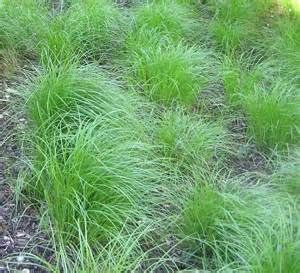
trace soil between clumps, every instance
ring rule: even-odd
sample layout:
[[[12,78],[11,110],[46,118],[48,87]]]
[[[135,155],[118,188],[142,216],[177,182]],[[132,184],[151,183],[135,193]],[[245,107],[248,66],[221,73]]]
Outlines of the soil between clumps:
[[[16,82],[7,79],[3,77],[0,80],[0,173],[0,273],[13,272],[31,272],[35,273],[47,272],[38,265],[36,260],[28,256],[33,255],[49,262],[54,259],[49,240],[46,235],[39,226],[39,216],[37,212],[29,201],[23,200],[22,196],[17,202],[13,186],[22,168],[21,163],[22,154],[18,146],[18,141],[16,137],[25,122],[24,118],[18,117],[19,113],[14,113],[10,106],[10,102],[15,99],[9,91],[16,85]]]

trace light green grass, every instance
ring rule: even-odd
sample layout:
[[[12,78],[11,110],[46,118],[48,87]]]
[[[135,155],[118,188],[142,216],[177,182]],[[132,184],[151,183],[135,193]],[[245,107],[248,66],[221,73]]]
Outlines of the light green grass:
[[[164,1],[154,1],[150,3],[142,5],[136,8],[135,13],[135,28],[138,30],[144,27],[149,29],[153,29],[162,35],[167,37],[175,42],[178,42],[183,39],[192,40],[194,35],[197,24],[195,17],[191,9],[187,6],[183,4],[177,3],[177,1],[169,0]]]
[[[180,44],[176,46],[153,46],[143,49],[142,52],[134,52],[129,55],[129,69],[130,80],[137,85],[141,86],[143,92],[153,100],[169,104],[174,101],[186,105],[191,105],[197,100],[197,95],[205,86],[209,80],[214,62],[211,57],[211,53],[204,48],[195,47],[189,48]]]
[[[243,22],[243,20],[254,20],[252,21],[258,20],[260,16],[264,15],[264,14],[275,2],[272,0],[256,0],[252,1],[248,0],[240,0],[242,1],[235,0],[231,1],[209,0],[207,2],[210,9],[214,12],[216,12],[218,17],[222,19],[228,19],[231,21],[235,21],[239,20]],[[258,18],[250,18],[255,14]]]
[[[273,178],[277,181],[279,189],[283,191],[288,193],[298,201],[299,201],[300,193],[300,175],[299,171],[300,167],[300,158],[299,149],[297,149],[297,150],[293,152],[289,158],[285,158],[280,163],[280,167],[277,173],[275,173],[275,178]]]
[[[253,92],[254,85],[259,83],[262,77],[257,77],[255,71],[250,71],[245,66],[245,62],[241,59],[236,60],[235,58],[225,56],[223,63],[223,77],[225,97],[227,103],[232,107],[241,106],[241,102],[242,96]]]
[[[197,95],[211,79],[212,71],[216,71],[217,62],[211,51],[202,46],[187,46],[185,42],[190,40],[189,35],[197,25],[189,6],[184,4],[179,4],[173,1],[159,1],[139,6],[135,9],[135,19],[132,29],[128,34],[125,43],[125,53],[122,61],[126,63],[129,84],[137,86],[154,101],[170,104],[174,101],[186,105],[191,105],[196,101]]]
[[[24,59],[40,63],[25,88],[20,88],[27,120],[23,143],[25,180],[20,174],[17,183],[16,203],[24,193],[41,214],[40,227],[48,232],[54,253],[52,264],[35,257],[50,272],[179,272],[183,270],[218,272],[300,273],[300,241],[298,209],[299,205],[299,161],[297,152],[292,156],[289,151],[298,150],[300,135],[299,88],[299,18],[296,12],[284,6],[275,5],[273,0],[194,1],[184,0],[130,1],[129,6],[112,1],[70,0],[59,10],[50,10],[50,2],[28,0],[14,1],[0,0],[0,73],[11,80]],[[245,133],[235,134],[228,121],[237,117],[246,121]],[[234,153],[236,148],[254,151],[240,163],[240,157]],[[216,115],[209,102],[219,103],[220,96],[222,110]],[[0,103],[6,103],[12,98],[1,95]],[[276,170],[282,157],[288,162]],[[17,83],[7,82],[13,93]],[[240,164],[247,169],[243,176],[240,172]],[[261,158],[256,153],[257,148],[262,154]]]
[[[54,65],[66,65],[66,64],[78,61],[84,57],[78,52],[78,48],[79,44],[73,41],[72,35],[66,26],[65,17],[61,13],[52,19],[51,23],[48,27],[47,32],[46,31],[40,41],[38,51],[39,49],[40,59],[42,64],[47,67],[48,66],[50,67]]]
[[[71,37],[72,42],[79,53],[79,55],[83,55],[87,58],[95,59],[100,62],[112,57],[117,52],[119,44],[124,35],[122,32],[122,27],[124,27],[124,19],[119,9],[110,1],[101,1],[89,0],[87,1],[71,1],[71,7],[66,12],[64,20],[66,30]]]
[[[0,36],[0,48],[13,48],[24,55],[28,55],[35,58],[40,58],[43,64],[48,65],[49,62],[58,64],[62,62],[69,62],[72,58],[96,61],[102,63],[107,61],[117,54],[122,40],[123,40],[126,21],[118,7],[109,1],[96,1],[92,0],[84,1],[70,1],[69,7],[52,16],[46,4],[42,1],[25,0],[20,3],[17,1],[4,1],[0,7],[0,23],[1,27]]]
[[[102,69],[97,68],[93,65],[84,66],[77,68],[76,66],[67,64],[66,66],[56,67],[42,71],[34,83],[30,85],[34,92],[27,92],[28,96],[27,106],[29,115],[37,127],[41,127],[45,124],[48,125],[49,121],[56,121],[65,120],[75,123],[79,120],[87,121],[93,121],[103,116],[111,117],[111,122],[116,123],[119,127],[125,120],[130,124],[138,125],[135,114],[139,107],[143,107],[144,102],[137,96],[129,92],[124,95],[118,81],[112,79],[110,74]],[[130,131],[128,126],[128,130],[132,136],[140,135],[141,131],[136,126],[134,131]],[[136,130],[137,134],[133,134]]]
[[[227,52],[233,51],[237,49],[242,46],[242,44],[243,40],[250,34],[246,33],[249,31],[245,28],[249,26],[247,26],[241,25],[239,21],[235,23],[224,22],[220,21],[215,21],[212,26],[214,36],[221,49],[225,49],[223,50]]]
[[[300,82],[299,77],[300,72],[299,67],[299,55],[298,53],[300,49],[300,22],[299,15],[295,15],[290,12],[290,13],[282,15],[281,17],[276,20],[272,21],[272,28],[265,32],[264,36],[266,41],[260,45],[266,52],[274,55],[272,56],[277,62],[278,69],[283,77],[287,77],[299,86]]]
[[[159,47],[165,47],[169,45],[170,45],[170,39],[161,35],[154,29],[144,26],[137,30],[131,29],[131,31],[127,34],[125,42],[125,52],[123,52],[123,59],[129,58],[128,59],[128,61],[135,56],[142,55],[150,48]]]
[[[207,270],[230,270],[230,272],[285,272],[287,269],[289,273],[299,271],[300,261],[297,257],[299,249],[299,234],[295,225],[298,221],[297,217],[292,215],[293,203],[291,202],[289,207],[291,211],[286,211],[282,207],[285,202],[289,202],[285,197],[273,192],[268,188],[260,186],[255,186],[251,188],[237,189],[231,188],[230,193],[221,191],[206,185],[195,188],[194,192],[185,205],[182,218],[182,232],[190,236],[190,241],[186,246],[197,248],[199,255],[209,255],[214,263],[209,262],[209,257],[204,265]]]
[[[29,116],[33,119],[34,132],[32,136],[32,157],[34,177],[30,190],[37,193],[36,197],[46,200],[50,215],[56,228],[66,241],[76,241],[76,232],[77,226],[88,231],[88,242],[94,242],[105,239],[118,229],[127,218],[138,217],[138,211],[137,204],[158,179],[155,161],[150,156],[152,149],[148,144],[143,142],[143,124],[135,115],[134,96],[123,94],[118,86],[101,76],[102,71],[91,67],[80,69],[68,68],[49,71],[37,81],[36,88],[28,102]]]
[[[250,95],[254,92],[255,86],[265,85],[268,86],[272,86],[277,79],[283,81],[280,76],[280,72],[277,67],[278,63],[271,58],[263,61],[259,59],[257,59],[255,55],[251,54],[245,54],[236,58],[232,55],[228,55],[224,57],[222,64],[222,71],[224,87],[225,97],[226,101],[229,105],[234,107],[237,106],[241,107],[242,101],[244,96]]]
[[[225,218],[225,202],[223,197],[209,185],[201,185],[196,188],[194,192],[185,205],[183,213],[182,226],[182,232],[187,236],[195,236],[195,234],[200,235],[202,239],[212,240],[215,236],[215,232],[214,227],[221,219]]]
[[[119,229],[124,221],[131,218],[138,217],[141,212],[136,206],[139,201],[151,188],[152,175],[157,172],[153,169],[146,169],[153,164],[140,157],[145,153],[145,147],[138,143],[124,139],[117,129],[105,128],[106,125],[92,124],[86,128],[80,129],[72,135],[70,131],[66,133],[54,131],[55,135],[46,130],[44,135],[40,134],[35,142],[37,155],[33,158],[34,166],[34,176],[36,180],[31,189],[37,191],[38,196],[42,196],[42,200],[45,199],[49,209],[49,213],[57,231],[62,235],[66,242],[77,242],[77,224],[82,231],[86,229],[88,242],[92,244],[106,239]],[[112,145],[111,133],[120,136],[113,139],[119,144]],[[94,133],[96,125],[100,133]],[[105,123],[101,119],[99,123]]]
[[[246,117],[249,136],[253,138],[256,143],[260,148],[267,149],[277,149],[281,150],[291,145],[298,143],[299,125],[299,111],[297,106],[299,102],[299,97],[297,91],[297,86],[292,83],[298,81],[290,77],[291,83],[287,83],[287,78],[283,77],[281,70],[277,68],[278,62],[271,59],[250,67],[248,57],[244,58],[234,59],[226,56],[223,63],[223,75],[225,98],[228,105],[234,109],[239,109],[243,111]]]
[[[156,136],[158,143],[161,147],[164,156],[173,162],[181,168],[186,169],[201,168],[205,165],[211,163],[213,157],[218,157],[221,162],[221,158],[230,150],[230,137],[220,122],[212,122],[206,121],[199,115],[193,115],[185,113],[180,109],[164,113],[158,125]]]
[[[255,86],[253,92],[245,96],[243,104],[244,104],[246,116],[248,121],[248,132],[254,139],[257,145],[263,148],[280,149],[286,148],[290,144],[295,144],[299,143],[299,137],[300,115],[298,106],[299,104],[299,97],[296,89],[292,86],[278,82],[273,86],[269,87],[264,85],[260,86]]]
[[[53,20],[47,33],[42,43],[46,60],[50,60],[55,63],[68,62],[72,58],[82,59],[102,63],[106,62],[116,55],[120,47],[120,43],[123,39],[126,22],[117,6],[110,1],[97,1],[93,0],[83,1],[75,1],[70,1],[70,7],[58,15]]]
[[[40,2],[32,0],[20,1],[7,1],[5,0],[0,2],[0,49],[4,48],[9,49],[14,49],[23,55],[35,56],[39,40],[44,33],[49,22],[49,20],[46,7]]]
[[[271,8],[274,3],[272,0],[254,1],[244,0],[224,1],[212,0],[208,1],[208,5],[213,13],[215,14],[216,19],[212,21],[211,30],[217,43],[222,51],[229,53],[241,49],[245,49],[249,48],[249,43],[253,45],[253,42],[259,34],[261,24],[263,24],[263,18]]]

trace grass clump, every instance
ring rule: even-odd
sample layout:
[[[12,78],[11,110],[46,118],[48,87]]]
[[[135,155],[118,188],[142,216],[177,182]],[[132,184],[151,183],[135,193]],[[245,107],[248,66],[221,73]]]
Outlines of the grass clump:
[[[267,61],[257,64],[254,58],[251,54],[250,56],[242,56],[238,59],[231,56],[225,56],[222,64],[223,74],[224,89],[226,102],[232,107],[242,107],[242,102],[244,97],[253,93],[255,86],[262,84],[270,85],[272,81],[272,77],[278,76],[278,73],[273,69],[273,65],[271,61]],[[252,65],[250,64],[251,60],[255,63]]]
[[[274,4],[274,0],[256,0],[252,1],[248,0],[240,0],[242,1],[234,0],[232,1],[208,0],[208,5],[211,10],[217,13],[218,17],[223,19],[236,20],[251,19],[256,20],[259,18],[251,18],[252,15],[256,15],[259,16],[263,15],[265,11],[266,11]]]
[[[213,0],[208,2],[209,7],[215,14],[216,19],[212,21],[211,28],[212,32],[217,43],[224,52],[227,53],[233,52],[239,49],[249,48],[249,44],[253,43],[259,35],[259,28],[263,21],[264,14],[271,8],[274,3],[272,0],[262,0],[264,1],[257,0],[253,1],[245,0],[223,1]]]
[[[138,30],[142,28],[152,29],[158,32],[161,36],[165,36],[175,42],[178,42],[183,39],[192,39],[194,32],[196,24],[195,17],[193,13],[189,7],[183,4],[178,3],[175,1],[170,0],[168,1],[155,1],[139,6],[135,11],[135,28]]]
[[[223,78],[224,86],[225,98],[227,102],[229,105],[234,107],[241,104],[240,103],[242,94],[246,91],[248,93],[249,90],[245,90],[241,85],[245,82],[243,77],[246,73],[243,72],[242,68],[240,63],[234,59],[225,57],[222,66],[223,64]]]
[[[278,184],[279,189],[289,194],[299,201],[300,195],[300,172],[299,174],[300,166],[300,154],[299,150],[297,150],[286,160],[288,161],[283,162],[280,164],[280,168],[276,174],[275,172],[275,178]]]
[[[46,67],[50,67],[54,65],[60,65],[65,66],[69,63],[75,62],[79,60],[82,56],[75,56],[80,53],[76,49],[77,44],[72,41],[72,36],[70,32],[66,29],[64,16],[61,13],[52,19],[51,23],[48,27],[48,30],[44,34],[40,41],[38,51],[39,49],[41,63]]]
[[[95,1],[97,0],[80,1],[74,0],[64,16],[64,22],[66,30],[70,35],[72,44],[75,48],[78,55],[82,55],[88,58],[102,62],[106,61],[116,53],[122,39],[123,35],[122,27],[124,27],[124,23],[126,23],[119,9],[110,1]]]
[[[221,49],[224,49],[225,52],[230,52],[235,50],[240,47],[243,40],[247,37],[248,37],[247,32],[246,26],[240,24],[239,22],[227,24],[229,22],[215,21],[212,26],[214,38]]]
[[[37,83],[36,88],[28,102],[29,114],[33,122],[33,134],[31,136],[33,179],[31,193],[39,200],[45,200],[52,220],[59,234],[64,234],[65,242],[75,242],[78,230],[87,234],[87,241],[91,244],[105,240],[114,233],[119,231],[126,219],[138,218],[140,211],[137,205],[156,181],[155,174],[157,174],[156,165],[151,159],[152,148],[141,140],[141,122],[135,114],[134,101],[131,95],[123,94],[117,85],[112,84],[101,75],[101,70],[89,67],[83,69],[69,68],[48,71]]]
[[[188,169],[193,167],[191,166],[202,166],[203,164],[211,162],[213,156],[220,156],[229,150],[229,144],[228,136],[224,128],[218,123],[204,121],[202,118],[196,115],[192,116],[185,114],[181,109],[176,111],[169,111],[164,114],[161,121],[158,126],[157,133],[157,139],[159,144],[161,145],[164,156],[180,166]]]
[[[170,45],[170,40],[168,38],[161,36],[158,32],[153,29],[145,27],[143,27],[136,31],[134,30],[129,32],[126,38],[125,43],[126,50],[124,58],[129,60],[135,57],[145,54],[145,50],[146,51],[151,48],[158,47],[165,47],[169,45]]]
[[[273,87],[263,86],[256,86],[251,94],[245,96],[243,104],[244,104],[246,116],[248,121],[248,132],[254,139],[257,145],[263,148],[272,149],[276,148],[281,149],[285,148],[290,144],[294,144],[298,143],[299,137],[299,132],[300,118],[298,106],[299,104],[299,97],[296,91],[291,86],[277,82]]]
[[[286,78],[281,77],[281,73],[276,66],[276,61],[269,60],[255,65],[251,67],[247,67],[247,63],[249,64],[248,58],[239,60],[226,57],[223,63],[223,76],[225,97],[230,107],[236,108],[242,110],[245,114],[247,121],[247,127],[249,136],[253,138],[259,147],[266,150],[273,149],[283,150],[287,147],[298,143],[299,131],[299,111],[297,106],[299,102],[299,97],[297,93],[297,87],[294,83],[289,84],[285,82]]]
[[[0,49],[13,49],[23,55],[27,55],[31,56],[36,54],[38,42],[40,38],[44,33],[46,31],[49,20],[46,7],[41,2],[33,0],[17,1],[3,0],[0,4]]]
[[[44,123],[46,125],[54,121],[66,120],[66,122],[75,123],[79,120],[93,121],[102,116],[111,117],[111,121],[118,125],[127,120],[128,123],[137,125],[135,114],[139,106],[143,104],[138,97],[128,92],[125,96],[122,92],[118,82],[112,79],[108,73],[91,65],[84,66],[79,68],[74,65],[66,65],[68,66],[53,67],[42,72],[40,76],[31,87],[35,92],[28,92],[27,110],[36,127],[42,127]],[[131,135],[134,136],[133,132],[142,133],[136,126]]]
[[[91,245],[104,240],[120,230],[125,220],[137,218],[141,211],[137,209],[137,205],[149,189],[153,177],[150,173],[155,172],[154,168],[150,170],[147,166],[153,165],[140,155],[148,153],[147,148],[140,143],[128,140],[122,135],[120,129],[107,128],[105,120],[99,120],[98,122],[72,132],[54,131],[52,127],[48,131],[43,129],[44,133],[37,132],[38,136],[34,143],[36,151],[33,160],[33,166],[35,183],[31,189],[39,197],[46,201],[49,212],[58,234],[64,234],[65,243],[77,242],[78,229],[87,234],[87,240]],[[111,139],[112,134],[120,136],[114,138],[115,142]]]
[[[189,6],[171,1],[155,1],[151,3],[137,7],[135,11],[136,15],[134,25],[127,37],[125,43],[126,51],[125,62],[128,68],[129,82],[140,87],[152,100],[168,104],[170,104],[175,101],[185,105],[191,105],[196,101],[197,95],[206,85],[210,78],[216,63],[210,51],[203,47],[189,47],[185,45],[185,36],[192,27],[194,23],[193,18],[189,11]],[[178,12],[178,16],[174,16],[174,12]]]
[[[77,0],[70,1],[68,9],[62,11],[53,18],[47,32],[43,36],[40,43],[40,49],[42,62],[47,66],[55,64],[58,65],[80,60],[91,61],[96,61],[102,63],[106,62],[116,55],[124,36],[124,26],[126,22],[118,7],[110,1],[102,1],[91,0],[85,1]]]
[[[70,73],[68,68],[64,67],[60,69],[56,68],[52,69],[48,72],[46,72],[37,80],[38,84],[34,85],[35,91],[29,94],[29,99],[27,103],[29,116],[37,127],[41,127],[45,124],[51,119],[56,120],[65,113],[66,113],[70,110],[70,106],[74,101],[74,97],[71,96],[74,91],[75,85],[72,84],[76,81],[73,77],[74,74]]]
[[[300,19],[299,15],[287,14],[282,14],[273,24],[273,28],[266,32],[265,37],[266,37],[265,42],[261,46],[263,50],[269,53],[273,54],[273,58],[277,61],[277,69],[281,72],[282,77],[291,79],[295,84],[300,85],[300,77],[299,79],[300,71],[300,66],[299,55],[298,53],[300,49]]]
[[[215,235],[215,231],[214,229],[216,225],[221,219],[225,218],[225,205],[224,198],[211,186],[207,184],[202,186],[197,186],[189,199],[185,205],[183,213],[182,224],[182,232],[187,236],[199,236],[204,239],[210,240],[214,239]]]
[[[197,95],[205,86],[209,79],[212,63],[213,62],[207,63],[207,61],[210,57],[210,53],[206,49],[194,48],[189,48],[180,44],[177,46],[157,47],[153,46],[145,49],[141,52],[133,53],[130,57],[129,63],[130,77],[134,83],[142,87],[144,93],[149,96],[152,100],[169,104],[175,101],[185,105],[191,105],[196,101]]]
[[[20,54],[32,54],[42,62],[43,69],[37,71],[37,78],[25,89],[26,126],[24,149],[28,157],[29,172],[24,183],[24,191],[37,207],[47,208],[41,223],[52,227],[55,256],[52,272],[171,272],[193,268],[213,272],[296,272],[300,272],[300,246],[299,219],[297,214],[299,189],[298,154],[275,175],[263,175],[271,170],[267,154],[282,150],[288,159],[290,149],[299,144],[300,121],[298,83],[299,20],[295,12],[287,12],[272,0],[198,0],[157,0],[135,5],[131,2],[118,5],[116,1],[94,0],[70,0],[52,4],[48,1],[0,1],[0,70],[9,79],[14,72],[12,68]],[[230,126],[240,153],[235,157],[231,151],[232,138],[225,128],[227,120],[236,119],[236,115],[223,107],[223,84],[226,103],[244,117]],[[215,43],[209,38],[214,39],[223,55],[223,82],[220,84],[218,59],[212,52]],[[5,107],[14,92],[15,83],[9,82],[2,99]],[[120,68],[129,88],[123,90],[124,83],[113,79]],[[249,144],[245,130],[256,144]],[[101,68],[83,63],[106,64]],[[114,60],[116,56],[121,58],[119,68]],[[4,120],[11,112],[5,112],[0,118]],[[201,46],[199,42],[205,40],[208,46]],[[263,36],[267,42],[260,46]],[[258,154],[256,145],[264,152]],[[122,11],[127,4],[132,7]],[[145,96],[138,96],[136,89]]]
[[[46,2],[30,0],[22,1],[5,1],[1,2],[0,11],[0,23],[1,27],[0,36],[0,48],[13,48],[23,54],[30,54],[41,59],[42,63],[46,65],[65,63],[70,62],[74,59],[81,59],[95,60],[101,62],[106,62],[116,54],[124,35],[123,28],[126,22],[119,9],[111,1],[98,1],[94,0],[82,1],[70,1],[68,9],[63,10],[51,18]]]
[[[297,272],[300,265],[300,260],[296,257],[299,250],[299,234],[297,230],[297,218],[281,207],[286,201],[289,205],[289,209],[293,211],[293,204],[285,199],[285,197],[272,191],[264,186],[254,186],[254,188],[239,189],[234,186],[229,192],[205,185],[199,185],[185,204],[183,211],[181,227],[184,234],[189,236],[190,245],[197,246],[198,255],[204,255],[204,268],[208,270],[217,270],[230,269],[231,271],[262,272],[284,272],[283,269],[287,269],[291,272]],[[267,198],[265,194],[270,194]]]

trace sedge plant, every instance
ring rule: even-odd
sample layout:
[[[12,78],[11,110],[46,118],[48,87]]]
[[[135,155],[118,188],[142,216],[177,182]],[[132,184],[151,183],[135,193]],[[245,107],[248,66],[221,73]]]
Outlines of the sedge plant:
[[[183,4],[176,1],[170,0],[165,0],[161,1],[153,1],[153,2],[138,6],[134,12],[135,18],[135,29],[138,30],[144,27],[150,29],[156,30],[160,35],[165,36],[175,42],[178,42],[183,39],[192,40],[193,35],[197,26],[197,22],[191,8]]]
[[[230,138],[225,129],[217,122],[209,122],[205,120],[197,115],[187,115],[183,110],[178,108],[177,110],[164,112],[158,125],[156,136],[158,143],[161,147],[164,157],[168,158],[176,165],[183,169],[189,169],[193,166],[203,167],[201,165],[211,162],[214,156],[218,156],[219,160],[223,156],[230,150],[229,146]]]
[[[255,1],[243,0],[225,1],[211,0],[208,1],[208,5],[212,12],[215,16],[211,23],[211,30],[215,40],[220,49],[226,53],[230,53],[240,49],[245,49],[249,48],[249,44],[253,44],[259,35],[259,28],[263,21],[263,18],[268,11],[273,6],[274,2],[273,0],[262,0],[264,1],[256,0]]]
[[[286,272],[298,272],[300,264],[297,255],[299,248],[299,220],[295,214],[295,208],[292,201],[287,197],[278,193],[267,186],[256,185],[248,188],[244,186],[241,189],[238,181],[237,185],[220,186],[203,184],[198,185],[185,203],[181,220],[181,232],[187,236],[187,246],[197,249],[200,260],[203,254],[208,258],[202,266],[207,270],[229,270],[233,272]]]
[[[198,93],[205,87],[211,76],[212,69],[215,65],[214,59],[211,57],[211,53],[206,48],[187,47],[181,44],[176,46],[170,45],[162,45],[158,42],[156,45],[152,45],[142,50],[131,52],[128,59],[129,80],[134,84],[141,87],[142,91],[152,100],[168,104],[174,101],[184,105],[191,105],[196,101]]]
[[[278,82],[273,86],[256,85],[253,91],[244,97],[243,101],[243,105],[248,123],[248,132],[254,139],[258,146],[264,149],[278,149],[280,150],[286,148],[290,145],[297,144],[299,140],[300,115],[298,106],[299,104],[299,97],[294,87],[283,82]]]
[[[32,0],[20,1],[13,1],[5,0],[0,2],[0,49],[13,49],[23,55],[35,56],[37,53],[38,44],[41,38],[44,34],[50,21],[45,4],[41,2]]]
[[[291,155],[280,162],[280,166],[278,170],[275,174],[274,176],[275,181],[277,181],[278,185],[278,187],[281,191],[286,192],[296,199],[298,201],[299,201],[300,193],[300,177],[299,173],[300,165],[300,154],[299,149],[296,149],[296,151],[292,152]]]
[[[156,166],[155,160],[151,160],[152,147],[142,141],[141,134],[143,127],[139,118],[135,115],[134,100],[130,94],[123,94],[118,87],[102,77],[100,70],[90,68],[82,69],[66,67],[47,72],[36,82],[34,91],[27,102],[29,116],[32,120],[32,128],[33,132],[30,136],[32,170],[34,175],[29,184],[33,195],[37,200],[46,200],[50,216],[57,230],[67,242],[76,241],[77,227],[86,228],[88,242],[104,241],[120,228],[126,219],[138,217],[138,203],[155,182]]]
[[[126,26],[126,21],[118,7],[110,1],[94,1],[96,0],[81,1],[73,0],[69,8],[63,16],[63,19],[65,30],[68,34],[70,36],[71,42],[77,53],[89,59],[95,60],[101,63],[108,60],[117,53],[124,34],[124,23]]]

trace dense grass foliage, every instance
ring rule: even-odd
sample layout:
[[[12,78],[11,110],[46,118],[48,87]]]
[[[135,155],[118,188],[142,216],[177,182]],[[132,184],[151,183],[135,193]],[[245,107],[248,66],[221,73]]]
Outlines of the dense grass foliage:
[[[0,1],[0,76],[11,75],[24,62],[33,62],[35,67],[24,87],[19,87],[23,112],[27,120],[22,144],[26,166],[16,188],[24,193],[41,214],[41,227],[47,229],[55,257],[50,262],[37,259],[50,272],[156,272],[203,271],[214,272],[300,273],[299,190],[299,143],[300,137],[299,56],[300,18],[293,0],[209,0],[205,1],[181,0],[134,1],[74,0],[57,2],[36,0]]]
[[[162,147],[164,156],[173,161],[181,167],[187,169],[194,167],[201,166],[204,162],[208,163],[212,160],[213,156],[220,155],[229,150],[229,142],[228,135],[223,127],[215,121],[215,123],[202,120],[200,116],[195,115],[195,116],[185,114],[180,110],[165,113],[162,118],[161,122],[159,124],[157,132],[157,138]]]
[[[122,40],[124,27],[125,27],[123,17],[119,9],[111,1],[98,1],[90,0],[88,1],[71,1],[69,9],[55,17],[46,35],[42,45],[44,49],[43,57],[55,63],[67,62],[76,56],[80,59],[85,58],[102,63],[106,62],[116,54]],[[121,20],[123,24],[121,27]]]
[[[135,11],[135,28],[139,29],[143,28],[152,29],[167,37],[175,42],[178,42],[183,39],[192,39],[193,35],[195,35],[195,28],[197,27],[197,23],[195,19],[195,16],[192,11],[188,6],[178,3],[175,1],[170,0],[168,1],[155,1],[151,3],[144,5],[139,6]]]
[[[258,146],[262,148],[280,149],[287,148],[288,144],[293,144],[297,143],[299,138],[298,134],[299,120],[300,117],[298,108],[299,98],[296,85],[292,84],[286,82],[286,78],[281,79],[281,72],[273,68],[273,63],[267,62],[257,65],[249,69],[245,65],[246,63],[244,58],[233,61],[226,57],[223,63],[223,73],[225,96],[228,103],[235,108],[239,108],[243,110],[249,123],[248,130],[249,134],[253,137]]]
[[[196,33],[192,30],[197,26],[197,22],[194,17],[191,9],[187,5],[173,1],[158,1],[148,4],[139,6],[135,9],[133,26],[127,36],[125,44],[126,48],[125,61],[128,67],[128,77],[130,83],[141,87],[142,91],[152,99],[159,102],[169,104],[175,101],[185,105],[191,105],[196,101],[198,93],[204,88],[212,75],[217,63],[211,52],[203,46],[190,46],[186,45],[186,41],[192,41],[191,33]]]
[[[282,269],[292,272],[299,270],[300,262],[297,256],[299,249],[299,234],[295,228],[293,221],[293,216],[287,211],[282,210],[282,204],[290,201],[279,195],[273,193],[268,189],[263,187],[247,188],[237,191],[229,182],[230,194],[226,189],[222,192],[207,185],[196,187],[194,192],[185,205],[182,218],[182,232],[191,237],[188,246],[193,246],[200,253],[211,253],[211,257],[218,266],[214,269],[229,268],[232,270],[246,270],[246,272],[283,272]],[[204,265],[207,269],[211,269],[208,262]]]
[[[38,195],[42,194],[48,205],[50,214],[59,233],[65,234],[64,239],[76,241],[78,227],[84,232],[88,232],[86,236],[89,243],[94,243],[105,239],[122,226],[122,222],[129,218],[138,217],[142,210],[136,210],[136,205],[150,189],[151,181],[157,171],[151,162],[141,156],[149,153],[146,147],[139,143],[125,139],[117,129],[105,128],[100,119],[96,124],[92,124],[83,129],[79,129],[73,133],[55,132],[54,135],[44,129],[46,135],[39,134],[34,143],[37,152],[33,157],[36,184],[33,189],[38,191]],[[110,136],[113,133],[120,136],[115,138],[116,144],[112,143]],[[92,131],[101,130],[101,134]]]
[[[252,20],[251,17],[245,18],[246,22],[254,23],[256,19],[258,24],[266,24],[266,27],[261,31],[257,31],[252,26],[251,30],[255,32],[255,37],[247,34],[245,39],[238,42],[240,48],[238,52],[233,48],[226,51],[223,63],[223,77],[225,96],[228,104],[234,108],[239,108],[244,112],[249,124],[248,130],[249,134],[262,149],[275,149],[283,150],[298,142],[299,126],[299,113],[297,105],[299,101],[298,91],[299,85],[299,75],[298,71],[299,57],[296,52],[300,49],[299,38],[299,17],[296,12],[292,8],[293,6],[291,1],[286,1],[281,3],[277,3],[273,1],[254,1],[252,7],[248,7],[248,12],[253,12],[258,15],[263,13],[268,10],[275,14],[278,9],[280,9],[280,16],[276,20],[272,16],[266,19],[258,17]],[[247,15],[238,12],[238,4],[235,11],[234,7],[226,9],[221,5],[216,13],[222,22],[226,22],[225,17],[236,18]],[[239,1],[240,5],[245,7],[251,2],[245,1]],[[246,41],[248,49],[243,46],[242,41]],[[290,9],[283,9],[288,6]],[[244,48],[244,52],[240,51]]]
[[[208,185],[203,185],[195,188],[194,192],[185,205],[183,212],[182,226],[182,230],[185,235],[192,236],[198,236],[206,238],[208,240],[213,240],[215,236],[215,232],[214,227],[224,218],[226,213],[225,208],[225,202],[220,194]]]
[[[289,158],[280,164],[280,167],[277,173],[275,174],[278,185],[279,188],[285,192],[286,192],[295,197],[296,201],[299,202],[300,192],[300,177],[299,173],[300,163],[300,158],[299,149],[297,149]]]
[[[43,35],[49,21],[47,17],[47,9],[42,3],[34,0],[20,1],[13,1],[5,0],[0,2],[0,51],[4,48],[14,49],[20,53],[25,54],[35,54],[39,42]]]
[[[228,53],[240,49],[246,49],[253,40],[259,33],[259,29],[262,22],[261,17],[265,16],[265,13],[271,8],[275,1],[269,0],[253,0],[255,1],[242,0],[224,1],[212,0],[208,1],[208,5],[213,12],[215,12],[216,20],[212,21],[211,28],[217,43],[223,51]]]
[[[249,133],[254,136],[256,143],[260,146],[271,148],[284,148],[285,145],[297,143],[299,142],[299,131],[298,129],[300,124],[299,101],[299,95],[294,93],[298,92],[291,87],[284,85],[279,82],[269,91],[266,86],[259,87],[255,87],[251,94],[244,98],[245,109],[249,124]]]
[[[274,22],[275,28],[267,32],[268,36],[264,50],[270,50],[271,48],[271,53],[275,55],[274,57],[277,61],[278,68],[284,76],[290,79],[299,86],[300,81],[299,78],[300,71],[299,70],[299,58],[300,40],[299,35],[300,21],[298,13],[294,14],[293,15],[292,10],[288,15],[282,16],[279,20]]]
[[[131,104],[136,102],[129,96],[123,97],[120,89],[102,76],[101,71],[90,68],[76,69],[72,67],[48,72],[39,79],[28,103],[30,116],[34,122],[33,158],[36,184],[33,188],[47,200],[51,215],[60,233],[78,236],[71,230],[76,230],[78,226],[89,231],[88,240],[96,241],[104,238],[120,225],[124,219],[130,216],[136,202],[148,191],[156,172],[154,163],[147,159],[151,152],[151,147],[139,140],[140,134],[136,138],[133,132],[140,133],[141,124],[134,112],[134,108]]]
[[[130,69],[132,81],[136,84],[142,87],[143,92],[153,100],[169,104],[175,101],[185,105],[191,105],[196,101],[197,95],[205,86],[208,80],[210,65],[206,63],[208,55],[205,49],[188,48],[180,44],[177,46],[172,46],[162,47],[152,46],[148,48],[143,48],[143,52],[134,52],[129,60],[130,64]]]
[[[69,112],[75,116],[78,114],[78,118],[91,120],[93,121],[99,117],[110,114],[112,121],[121,123],[126,119],[129,123],[133,118],[134,112],[139,106],[139,98],[131,94],[124,96],[117,81],[110,79],[110,75],[102,69],[89,65],[78,68],[71,66],[54,67],[42,73],[40,77],[36,80],[34,87],[35,92],[31,92],[27,103],[30,111],[30,115],[37,126],[41,126],[50,119],[56,118],[61,119]]]
[[[116,54],[124,36],[124,31],[126,23],[118,7],[109,1],[96,1],[92,0],[84,1],[70,1],[68,9],[60,12],[55,16],[51,16],[51,11],[44,1],[27,0],[25,1],[3,1],[1,9],[0,20],[1,30],[0,35],[1,39],[0,48],[13,48],[23,54],[31,54],[38,55],[44,64],[67,62],[75,58],[79,59],[86,58],[102,63],[106,62]]]
[[[87,1],[70,1],[74,2],[64,16],[63,22],[64,22],[66,30],[71,38],[71,42],[79,53],[81,55],[86,55],[86,57],[101,61],[110,59],[113,53],[115,53],[122,38],[121,25],[121,20],[122,16],[118,8],[109,1],[100,1],[91,0]],[[124,19],[122,23],[124,25]]]

